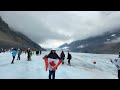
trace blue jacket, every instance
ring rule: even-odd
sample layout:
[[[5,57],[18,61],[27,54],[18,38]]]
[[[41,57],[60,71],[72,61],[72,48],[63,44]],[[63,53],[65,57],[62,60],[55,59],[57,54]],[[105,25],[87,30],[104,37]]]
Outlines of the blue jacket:
[[[14,50],[12,52],[12,56],[16,56],[17,52],[18,51]]]

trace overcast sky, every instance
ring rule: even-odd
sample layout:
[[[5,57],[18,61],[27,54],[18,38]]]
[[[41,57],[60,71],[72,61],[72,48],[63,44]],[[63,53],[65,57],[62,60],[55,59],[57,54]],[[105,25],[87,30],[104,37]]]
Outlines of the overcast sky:
[[[19,31],[23,33],[29,37],[31,39],[42,46],[42,47],[49,48],[55,48],[65,43],[69,43],[75,40],[79,40],[84,39],[91,36],[94,36],[102,34],[107,31],[109,31],[115,28],[120,27],[120,12],[118,11],[0,11],[0,15],[3,19],[3,20],[9,24],[9,26],[13,28],[17,31]]]

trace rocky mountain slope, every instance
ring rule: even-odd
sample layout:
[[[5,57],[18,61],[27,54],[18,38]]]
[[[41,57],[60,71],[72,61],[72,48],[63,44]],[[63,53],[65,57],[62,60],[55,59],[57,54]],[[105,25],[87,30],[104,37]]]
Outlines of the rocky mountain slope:
[[[19,32],[16,32],[10,28],[8,24],[3,21],[1,17],[0,18],[0,48],[12,48],[12,47],[25,49],[30,48],[36,50],[44,50],[41,46],[31,40],[26,36],[23,34]]]

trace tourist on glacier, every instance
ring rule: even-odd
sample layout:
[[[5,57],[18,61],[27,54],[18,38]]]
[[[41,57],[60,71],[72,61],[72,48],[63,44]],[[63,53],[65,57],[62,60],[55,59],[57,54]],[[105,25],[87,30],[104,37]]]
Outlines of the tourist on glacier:
[[[68,65],[72,66],[71,65],[71,62],[70,62],[72,58],[71,54],[70,54],[68,50],[68,56],[67,57],[68,61]]]
[[[118,73],[118,79],[120,79],[120,58],[115,58],[117,59],[110,59],[111,62],[117,67]]]
[[[63,49],[60,55],[61,60],[62,58],[62,64],[64,64],[65,55]]]
[[[17,53],[18,53],[17,61],[18,60],[20,60],[20,56],[22,52],[21,48],[20,50],[19,48]]]
[[[12,64],[14,64],[14,61],[17,53],[17,49],[14,48],[12,51],[12,55],[13,59],[11,63]]]
[[[118,52],[119,55],[119,59],[120,57],[120,50],[119,53]]]
[[[28,48],[27,53],[28,54],[27,59],[29,61],[31,61],[32,52],[30,48]]]
[[[61,58],[58,56],[55,49],[52,49],[49,54],[44,56],[43,58],[45,62],[46,70],[47,71],[49,67],[49,78],[50,80],[52,76],[52,79],[55,79],[55,74],[56,70],[58,67],[62,62]]]

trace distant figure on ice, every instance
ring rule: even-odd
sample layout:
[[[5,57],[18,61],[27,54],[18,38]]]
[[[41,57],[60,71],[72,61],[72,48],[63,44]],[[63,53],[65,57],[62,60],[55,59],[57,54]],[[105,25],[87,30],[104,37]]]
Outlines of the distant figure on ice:
[[[46,72],[49,67],[49,78],[50,80],[52,76],[52,79],[55,79],[55,72],[58,67],[62,62],[61,58],[58,56],[55,49],[52,49],[50,53],[42,58],[45,60]]]
[[[72,66],[71,65],[70,61],[72,58],[72,57],[70,53],[68,51],[68,56],[67,57],[68,61],[68,65]]]
[[[119,52],[119,59],[120,57],[120,50]]]
[[[28,61],[31,61],[32,52],[29,47],[27,51],[28,56],[27,57]]]
[[[36,55],[39,55],[39,51],[37,49],[36,51]]]
[[[42,52],[41,49],[39,53],[40,53],[41,56]]]
[[[17,60],[20,60],[20,56],[22,52],[21,49],[18,49],[18,55]]]
[[[0,48],[0,54],[2,52],[2,48]]]
[[[110,59],[111,62],[114,63],[115,67],[116,66],[118,70],[118,79],[120,79],[120,58],[116,58],[118,59]]]
[[[65,55],[63,51],[62,51],[60,55],[60,57],[62,60],[62,64],[64,64]]]
[[[14,48],[12,51],[13,60],[12,60],[11,64],[13,64],[15,59],[15,57],[17,53],[17,49]]]

